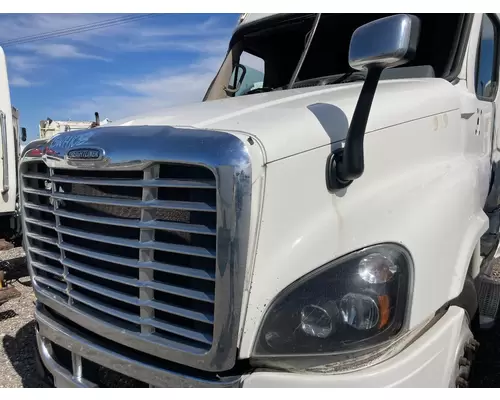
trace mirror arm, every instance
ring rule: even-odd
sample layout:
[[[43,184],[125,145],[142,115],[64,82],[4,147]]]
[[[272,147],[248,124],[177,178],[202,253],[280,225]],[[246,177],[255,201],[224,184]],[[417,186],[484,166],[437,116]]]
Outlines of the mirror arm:
[[[373,66],[369,68],[356,105],[347,134],[344,148],[339,149],[331,153],[327,162],[327,181],[329,190],[345,188],[364,173],[364,137],[367,123],[376,90],[381,74],[384,68],[382,67]]]

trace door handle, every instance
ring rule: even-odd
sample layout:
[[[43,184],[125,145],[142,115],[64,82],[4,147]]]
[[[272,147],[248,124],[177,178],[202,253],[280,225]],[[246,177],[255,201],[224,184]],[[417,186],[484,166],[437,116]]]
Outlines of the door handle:
[[[9,191],[8,156],[7,139],[7,127],[6,114],[0,111],[0,124],[2,147],[3,181],[3,185],[1,193],[4,194]]]

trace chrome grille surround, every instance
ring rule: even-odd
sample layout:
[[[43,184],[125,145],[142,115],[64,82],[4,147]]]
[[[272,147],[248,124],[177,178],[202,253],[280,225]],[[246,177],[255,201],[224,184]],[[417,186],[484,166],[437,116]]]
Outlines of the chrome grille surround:
[[[47,143],[37,147],[29,146],[24,150],[20,167],[20,180],[24,243],[35,293],[39,301],[68,319],[111,340],[139,351],[160,357],[173,362],[206,371],[227,371],[234,366],[237,348],[238,329],[247,255],[250,215],[251,191],[251,161],[245,143],[236,137],[225,132],[155,126],[104,127],[83,131],[64,133],[50,139]],[[158,165],[171,164],[204,167],[215,176],[216,210],[199,210],[216,212],[216,254],[198,254],[200,257],[215,257],[215,297],[200,300],[214,302],[212,339],[206,342],[207,348],[200,350],[173,340],[164,340],[153,335],[155,323],[154,318],[152,290],[165,290],[154,286],[151,274],[154,269],[142,267],[151,260],[151,253],[156,249],[178,252],[188,251],[181,246],[155,242],[152,230],[158,228],[152,211],[163,208],[193,207],[193,204],[157,200],[158,184]],[[74,303],[83,299],[72,288],[72,284],[86,284],[70,273],[68,268],[85,266],[72,264],[65,259],[66,250],[80,255],[83,250],[65,242],[64,235],[80,236],[99,241],[107,240],[110,245],[135,245],[139,252],[139,282],[140,300],[134,304],[140,308],[140,314],[133,322],[140,326],[139,332],[124,329],[92,312],[92,307],[84,309]],[[56,207],[57,201],[85,201],[97,204],[108,203],[112,205],[131,206],[132,200],[117,198],[81,197],[57,192],[54,170],[70,170],[114,172],[143,171],[143,180],[129,181],[124,185],[142,187],[142,199],[133,206],[140,209],[140,221],[112,218],[107,222],[140,229],[139,241],[124,240],[100,234],[83,236],[74,229],[69,229],[61,224],[61,218],[74,217]],[[29,208],[43,205],[29,204],[26,199],[28,194],[42,195],[25,184],[30,164],[40,162],[48,167],[51,191],[48,196],[52,201],[53,209],[45,210],[55,216],[55,224],[44,228],[56,231],[55,240],[43,235],[37,235],[29,225],[36,221],[26,214]],[[30,248],[30,238],[50,242],[58,248],[62,272],[58,274],[62,279],[55,291],[48,290],[43,278],[35,274],[34,268],[39,268],[54,274],[58,272],[49,265],[42,265],[34,259],[35,247]],[[78,148],[87,149],[99,148],[103,155],[100,159],[67,159],[67,152]],[[204,340],[197,332],[187,332],[197,340]],[[173,185],[194,185],[188,182],[169,182]],[[162,228],[180,229],[180,225],[171,224]],[[109,179],[106,184],[119,186],[116,180]],[[105,261],[122,263],[116,256]],[[192,289],[187,295],[199,295],[198,291]],[[103,273],[97,269],[88,269],[89,273]],[[203,226],[187,226],[191,229],[204,229]],[[203,317],[193,312],[188,318]],[[130,297],[124,296],[118,300],[131,301]],[[193,268],[192,273],[201,273]],[[188,273],[184,270],[173,273]],[[94,284],[89,290],[96,290]],[[41,254],[50,258],[51,254]],[[57,295],[58,289],[63,295]]]

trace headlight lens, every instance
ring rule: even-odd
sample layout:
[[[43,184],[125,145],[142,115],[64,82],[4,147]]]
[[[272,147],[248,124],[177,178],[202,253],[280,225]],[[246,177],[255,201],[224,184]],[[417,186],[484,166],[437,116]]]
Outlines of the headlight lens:
[[[332,262],[297,281],[280,293],[270,306],[262,323],[254,351],[254,356],[289,356],[353,352],[377,345],[398,334],[403,327],[410,284],[411,260],[407,251],[397,244],[383,244],[364,249]]]

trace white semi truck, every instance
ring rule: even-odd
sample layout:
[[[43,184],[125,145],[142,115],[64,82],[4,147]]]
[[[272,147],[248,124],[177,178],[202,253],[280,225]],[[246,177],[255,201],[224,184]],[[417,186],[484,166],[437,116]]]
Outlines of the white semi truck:
[[[500,300],[498,286],[488,279],[499,245],[500,157],[499,39],[500,14],[244,14],[234,32],[226,56],[202,102],[125,119],[97,129],[63,133],[25,148],[21,163],[23,233],[36,298],[37,339],[42,367],[57,387],[105,387],[102,371],[128,376],[136,386],[157,387],[466,387],[477,343],[473,334],[484,318],[494,318]],[[243,55],[259,58],[266,67],[249,82]]]

